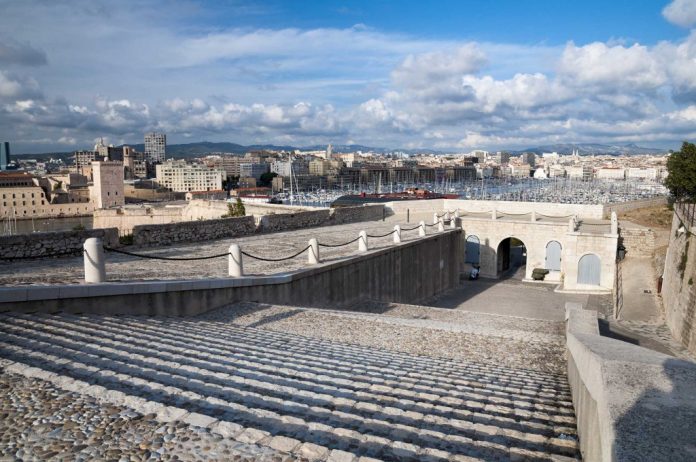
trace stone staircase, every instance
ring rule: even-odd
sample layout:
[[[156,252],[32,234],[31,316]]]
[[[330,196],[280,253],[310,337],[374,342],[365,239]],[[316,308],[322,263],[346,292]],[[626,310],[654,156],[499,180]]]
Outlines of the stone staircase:
[[[579,457],[573,408],[566,376],[493,364],[418,356],[198,318],[164,318],[18,314],[3,312],[0,316],[0,357],[15,362],[5,369],[52,382],[63,389],[87,393],[112,404],[126,406],[142,413],[153,412],[161,422],[178,420],[192,426],[209,428],[212,433],[247,444],[254,444],[302,459],[340,461],[371,460],[571,460]]]

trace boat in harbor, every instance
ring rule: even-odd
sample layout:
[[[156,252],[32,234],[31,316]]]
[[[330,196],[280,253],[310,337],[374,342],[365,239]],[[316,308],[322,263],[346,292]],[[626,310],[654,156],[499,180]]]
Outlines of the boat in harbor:
[[[380,203],[396,201],[413,200],[451,199],[460,198],[459,194],[446,194],[433,192],[425,189],[413,188],[409,188],[402,192],[386,193],[363,193],[351,195],[345,195],[341,196],[332,202],[331,207],[340,207],[361,205],[369,203]]]

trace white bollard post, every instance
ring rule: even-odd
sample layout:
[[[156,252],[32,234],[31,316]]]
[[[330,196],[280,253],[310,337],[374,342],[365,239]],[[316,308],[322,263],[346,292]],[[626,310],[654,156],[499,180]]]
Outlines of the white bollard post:
[[[444,216],[445,221],[450,221],[451,219],[451,215],[449,211],[446,211],[445,214],[445,218]]]
[[[459,218],[455,216],[456,217],[452,217],[450,221],[450,229],[456,229],[457,227],[457,222],[459,219]]]
[[[424,221],[420,221],[420,225],[419,230],[418,232],[421,237],[426,235],[426,228],[425,223]]]
[[[395,225],[394,227],[393,240],[394,244],[398,244],[401,243],[401,229],[399,225]]]
[[[358,241],[359,245],[359,252],[366,252],[368,249],[368,240],[367,233],[364,231],[360,231],[359,236],[360,237]]]
[[[433,220],[432,224],[437,224],[439,220],[437,213],[434,213],[433,216]]]
[[[492,211],[492,220],[496,220],[497,218],[497,210],[494,208]]]
[[[444,230],[444,221],[441,217],[438,221],[438,232],[443,232]]]
[[[611,216],[611,234],[615,234],[614,235],[618,234],[618,222],[617,215],[615,211],[612,211]]]
[[[100,283],[106,281],[105,261],[103,252],[102,239],[98,238],[87,238],[83,244],[84,256],[84,278],[86,283]]]
[[[531,220],[532,222],[536,222],[537,221],[536,212],[534,209],[531,213]]]
[[[232,277],[243,277],[244,275],[242,255],[240,246],[237,244],[231,244],[229,248],[228,263],[228,275]]]
[[[459,209],[456,209],[454,215],[455,218],[460,218],[460,214]]]
[[[319,247],[318,242],[316,238],[310,238],[309,243],[310,249],[308,249],[308,264],[316,264],[320,263]]]

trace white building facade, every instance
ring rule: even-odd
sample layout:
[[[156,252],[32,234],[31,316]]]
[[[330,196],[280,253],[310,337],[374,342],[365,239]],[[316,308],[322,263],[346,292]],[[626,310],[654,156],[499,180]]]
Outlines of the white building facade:
[[[184,161],[169,161],[156,166],[156,181],[161,186],[175,192],[204,191],[208,191],[221,190],[223,179],[226,175],[225,170],[216,168],[212,168],[202,164],[189,164]]]

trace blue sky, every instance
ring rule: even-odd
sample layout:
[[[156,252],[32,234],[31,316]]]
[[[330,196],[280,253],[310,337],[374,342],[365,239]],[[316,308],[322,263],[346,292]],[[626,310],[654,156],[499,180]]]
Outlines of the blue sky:
[[[219,141],[304,145],[357,143],[375,146],[438,149],[465,152],[475,149],[511,149],[566,142],[634,143],[672,148],[696,135],[696,0],[652,1],[437,1],[269,1],[265,2],[132,0],[51,1],[0,0],[0,139],[12,142],[14,152],[62,151],[86,148],[102,137],[115,144],[140,142],[146,130],[166,131],[170,142]]]

